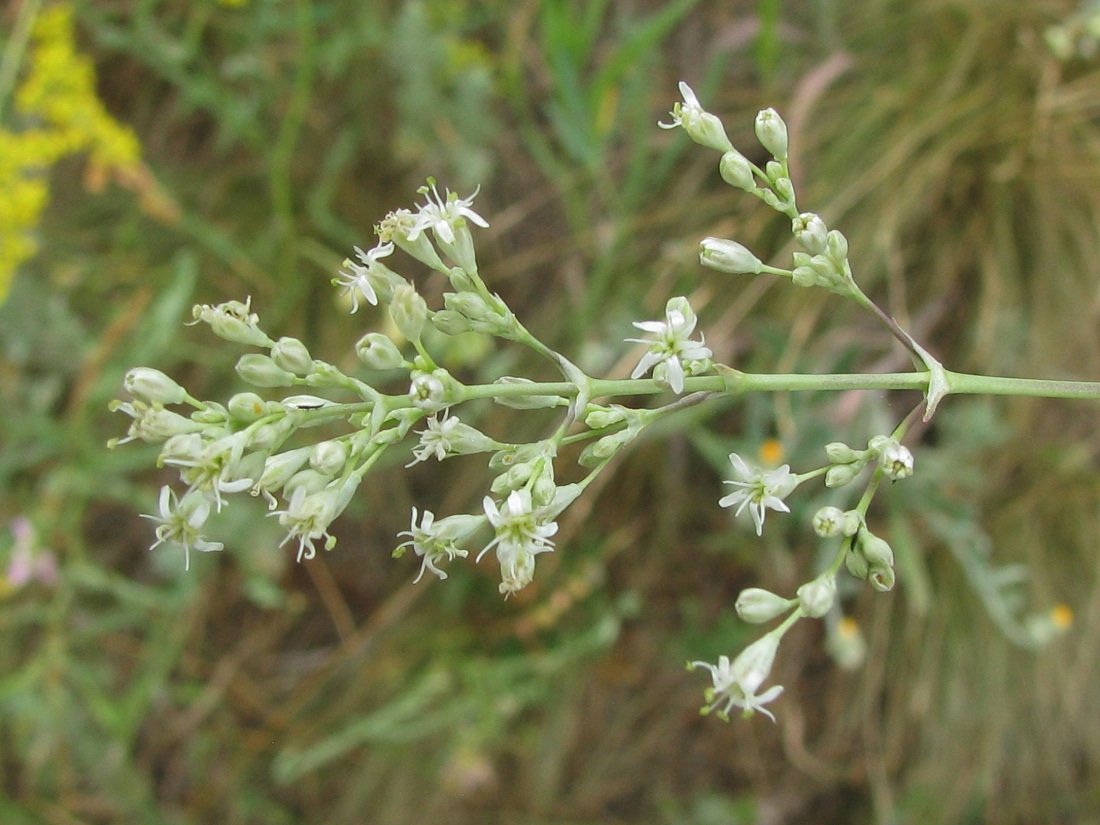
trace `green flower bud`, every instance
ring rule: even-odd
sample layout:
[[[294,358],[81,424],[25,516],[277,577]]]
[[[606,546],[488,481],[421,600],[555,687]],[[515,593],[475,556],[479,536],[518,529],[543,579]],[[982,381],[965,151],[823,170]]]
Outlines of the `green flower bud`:
[[[425,301],[410,284],[406,283],[395,289],[393,300],[390,306],[390,315],[398,329],[409,341],[419,340],[428,316],[428,311]]]
[[[129,370],[124,379],[124,387],[128,393],[136,399],[149,403],[172,404],[182,403],[187,395],[186,391],[176,382],[161,371],[144,367],[140,367]]]
[[[890,545],[884,540],[864,529],[857,540],[858,549],[872,567],[892,567],[894,563],[894,556]]]
[[[826,250],[827,228],[823,220],[817,215],[813,213],[801,213],[792,223],[792,232],[797,243],[811,255],[823,254]]]
[[[543,474],[536,480],[531,489],[532,501],[535,506],[541,507],[549,504],[554,500],[556,489],[556,485],[553,478],[547,474]]]
[[[700,261],[703,265],[719,271],[734,274],[756,274],[761,272],[763,262],[744,246],[734,241],[707,237],[700,244]]]
[[[783,598],[771,592],[761,588],[748,588],[741,591],[736,601],[735,610],[743,621],[753,624],[760,624],[768,622],[776,618],[794,606],[794,600]]]
[[[300,376],[308,375],[313,369],[313,359],[305,345],[300,340],[290,337],[281,337],[271,348],[271,358],[277,367]]]
[[[751,164],[742,154],[735,150],[730,150],[723,154],[719,164],[720,175],[726,183],[736,188],[749,192],[755,191],[757,187]]]
[[[805,616],[812,618],[820,618],[826,615],[832,607],[836,596],[836,582],[835,575],[830,573],[824,573],[813,580],[799,587],[797,593],[800,608]]]
[[[356,343],[356,353],[359,358],[368,368],[376,370],[387,370],[399,368],[405,364],[405,360],[397,346],[389,337],[381,333],[367,333]]]
[[[266,404],[260,396],[250,391],[236,394],[230,398],[227,404],[227,409],[230,415],[236,420],[246,423],[254,422],[265,414],[267,410]]]
[[[830,462],[836,464],[849,464],[857,461],[861,459],[861,453],[854,450],[847,445],[841,442],[831,442],[825,446],[825,452]]]
[[[853,464],[845,464],[831,466],[825,475],[825,485],[830,488],[834,488],[844,486],[854,480],[860,474],[861,467]]]
[[[848,243],[844,235],[837,230],[832,230],[827,233],[827,255],[838,264],[842,263],[848,258]]]
[[[236,370],[239,376],[246,382],[259,387],[283,387],[292,386],[297,378],[291,373],[278,367],[269,356],[257,353],[249,353],[242,356],[236,364]]]
[[[786,160],[788,152],[788,135],[787,128],[783,120],[774,109],[768,108],[758,113],[755,123],[755,129],[757,137],[763,147],[777,160],[781,162]]]
[[[460,313],[450,308],[434,312],[430,320],[432,325],[442,333],[453,336],[469,332],[472,328],[468,319]]]
[[[845,565],[849,573],[855,578],[861,580],[866,580],[870,571],[870,567],[866,559],[855,545],[845,555]]]

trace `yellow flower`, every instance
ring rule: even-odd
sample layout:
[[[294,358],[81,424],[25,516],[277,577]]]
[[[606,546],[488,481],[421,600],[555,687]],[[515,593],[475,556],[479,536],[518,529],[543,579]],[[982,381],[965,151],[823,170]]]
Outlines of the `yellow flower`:
[[[0,128],[0,303],[6,298],[16,268],[34,254],[37,248],[33,233],[49,200],[46,176],[50,168],[63,157],[80,152],[90,153],[89,180],[103,180],[108,174],[131,182],[140,178],[140,144],[131,130],[112,119],[95,94],[95,71],[90,61],[75,51],[72,6],[59,2],[41,13],[31,28],[27,64],[14,96],[14,123]]]

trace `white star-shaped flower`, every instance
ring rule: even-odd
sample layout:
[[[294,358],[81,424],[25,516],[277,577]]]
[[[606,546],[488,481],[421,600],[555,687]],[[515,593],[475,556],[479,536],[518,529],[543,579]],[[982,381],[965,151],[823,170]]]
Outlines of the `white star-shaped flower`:
[[[655,378],[665,381],[674,393],[683,393],[685,374],[696,374],[708,368],[712,351],[706,347],[702,334],[697,342],[689,339],[698,322],[685,297],[677,297],[669,300],[666,306],[666,321],[632,322],[635,327],[652,335],[650,339],[625,339],[629,342],[649,344],[649,348],[631,374],[631,378],[637,379],[652,369]]]
[[[766,472],[759,468],[750,468],[738,454],[732,452],[729,457],[738,479],[723,482],[740,488],[720,499],[719,507],[736,507],[735,516],[739,516],[748,507],[755,524],[758,536],[762,534],[766,508],[781,512],[790,512],[783,499],[793,491],[801,481],[798,475],[791,473],[789,465],[783,465],[776,469]]]

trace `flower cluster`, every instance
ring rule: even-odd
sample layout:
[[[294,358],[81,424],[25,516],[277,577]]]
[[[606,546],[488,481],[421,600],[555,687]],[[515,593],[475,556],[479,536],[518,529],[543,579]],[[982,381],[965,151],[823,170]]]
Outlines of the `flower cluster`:
[[[180,546],[188,568],[191,552],[217,552],[223,545],[206,537],[207,522],[235,494],[262,495],[302,562],[336,543],[330,527],[352,501],[365,474],[391,449],[406,467],[467,457],[486,463],[492,479],[477,511],[443,516],[415,507],[392,555],[419,558],[418,582],[427,572],[446,580],[449,566],[476,551],[475,564],[492,553],[499,568],[499,590],[506,598],[532,584],[538,556],[554,551],[560,515],[610,463],[650,425],[716,394],[736,392],[735,382],[752,377],[714,362],[687,298],[674,296],[665,306],[664,319],[633,323],[647,337],[625,339],[646,347],[628,380],[597,380],[531,334],[480,276],[471,228],[489,225],[473,207],[476,191],[465,199],[429,180],[419,207],[392,211],[376,226],[377,245],[356,251],[333,281],[356,314],[363,303],[386,308],[394,335],[368,330],[355,345],[359,364],[346,370],[315,358],[301,340],[268,335],[248,300],[194,307],[194,319],[228,342],[254,349],[237,360],[239,378],[258,389],[293,392],[276,402],[251,391],[236,394],[224,404],[199,400],[157,369],[134,368],[123,381],[131,400],[111,404],[132,419],[125,441],[160,444],[159,465],[177,470],[182,488],[161,490],[154,543]],[[881,482],[902,480],[914,474],[914,456],[902,442],[919,407],[888,434],[875,435],[862,450],[837,441],[826,445],[824,464],[796,474],[775,447],[759,467],[730,452],[731,490],[717,500],[737,518],[747,513],[758,536],[763,534],[767,513],[793,514],[788,499],[804,483],[820,478],[829,495],[863,477],[867,486],[854,507],[820,506],[809,521],[831,559],[786,597],[756,586],[741,591],[734,608],[745,623],[779,623],[734,657],[688,664],[711,673],[703,711],[727,719],[734,708],[750,717],[781,696],[782,686],[766,687],[784,634],[800,619],[820,619],[826,626],[827,650],[845,667],[857,665],[867,648],[853,623],[843,615],[838,577],[843,571],[883,592],[895,586],[893,550],[869,527],[868,508]],[[719,119],[704,110],[691,88],[684,83],[667,128],[682,128],[695,141],[721,153],[721,178],[788,217],[798,248],[791,271],[771,266],[734,240],[706,238],[699,247],[701,264],[721,273],[781,275],[804,287],[819,286],[872,307],[853,281],[845,238],[813,213],[799,213],[789,172],[787,128],[775,110],[765,109],[755,120],[756,136],[773,159],[760,169],[733,148]],[[465,385],[433,360],[429,330],[449,336],[472,332],[524,346],[554,367],[561,380],[540,382],[508,375],[484,385]],[[558,418],[543,438],[514,444],[477,429],[479,408],[461,405],[489,399],[517,410],[542,409]],[[876,307],[872,309],[928,369],[925,416],[951,387],[947,372]],[[433,307],[394,258],[442,275],[449,287]],[[603,400],[618,395],[658,396],[669,390],[676,398],[662,406],[631,407]],[[309,443],[307,431],[319,425],[343,425],[348,432]],[[1069,621],[1052,617],[1029,632],[1037,640]],[[568,448],[580,444],[575,466],[561,467]]]

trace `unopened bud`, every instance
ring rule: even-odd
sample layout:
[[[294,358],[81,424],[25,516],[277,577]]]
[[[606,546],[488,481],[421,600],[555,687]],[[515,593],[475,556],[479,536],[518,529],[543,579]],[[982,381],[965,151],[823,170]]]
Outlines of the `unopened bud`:
[[[749,250],[741,244],[733,241],[709,237],[700,242],[700,262],[705,266],[724,272],[732,274],[756,274],[762,271],[762,262]]]
[[[284,387],[293,385],[297,378],[291,373],[278,367],[270,357],[259,353],[249,353],[242,356],[236,364],[236,371],[243,380],[255,386],[262,387]]]
[[[376,370],[388,370],[398,368],[404,365],[405,361],[396,344],[386,335],[374,332],[365,335],[356,343],[356,353],[359,358],[368,368]]]
[[[425,302],[412,285],[405,283],[395,289],[393,299],[390,308],[390,315],[398,329],[409,341],[419,340],[428,316],[428,310]]]
[[[735,609],[741,619],[747,623],[758,624],[765,623],[774,619],[788,610],[794,605],[794,600],[783,598],[776,594],[761,588],[748,588],[740,592],[735,605]]]
[[[282,369],[300,376],[308,375],[313,369],[313,359],[305,345],[298,339],[290,337],[281,337],[271,348],[271,358],[276,365]]]
[[[735,150],[731,150],[723,154],[719,164],[720,175],[726,183],[736,188],[750,192],[754,191],[757,187],[751,164],[741,153]]]
[[[813,213],[802,213],[792,223],[792,230],[795,240],[808,253],[812,255],[824,254],[826,248],[827,234],[828,230],[823,220],[817,215]]]
[[[243,392],[236,394],[230,398],[226,406],[229,413],[236,420],[247,423],[255,421],[266,413],[266,404],[260,396],[251,392]]]
[[[861,469],[859,466],[852,464],[839,464],[831,466],[825,475],[825,485],[830,488],[834,488],[844,486],[852,481],[858,476]]]
[[[777,160],[781,162],[786,160],[788,152],[788,135],[787,128],[783,120],[774,109],[768,108],[758,113],[755,123],[755,129],[757,137],[763,147]]]
[[[820,618],[826,615],[832,607],[836,593],[836,584],[835,575],[830,573],[824,573],[812,581],[802,585],[797,591],[799,605],[804,615],[810,618]]]
[[[323,475],[334,476],[342,470],[347,460],[348,452],[346,444],[340,441],[324,441],[313,446],[309,459],[310,466]]]
[[[183,402],[187,395],[186,391],[178,383],[162,372],[151,368],[140,367],[129,370],[124,379],[124,387],[128,393],[136,399],[148,403],[175,404]]]

